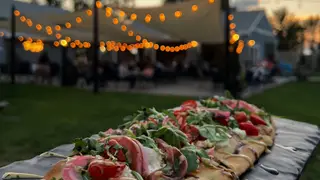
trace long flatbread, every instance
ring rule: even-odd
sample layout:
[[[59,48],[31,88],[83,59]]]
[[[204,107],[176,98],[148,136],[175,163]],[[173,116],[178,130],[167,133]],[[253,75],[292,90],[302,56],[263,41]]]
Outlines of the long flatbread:
[[[216,97],[205,101],[206,104],[200,104],[194,101],[188,101],[183,103],[180,107],[173,110],[171,114],[167,112],[159,112],[152,108],[148,110],[138,111],[140,113],[136,116],[121,129],[116,130],[110,129],[102,134],[98,140],[90,139],[82,140],[82,143],[87,143],[87,147],[86,151],[77,150],[78,156],[76,157],[82,159],[82,155],[88,155],[91,159],[87,163],[80,166],[75,165],[76,171],[72,171],[73,174],[88,172],[87,168],[94,162],[102,163],[104,168],[106,168],[106,163],[116,162],[117,167],[123,167],[126,161],[126,171],[133,174],[120,175],[114,176],[117,178],[108,178],[106,179],[117,180],[149,179],[153,180],[160,179],[194,179],[207,180],[211,179],[228,180],[236,179],[253,166],[265,152],[269,151],[267,148],[273,145],[276,133],[276,127],[273,119],[260,109],[243,101],[229,100],[224,98]],[[74,175],[66,177],[62,172],[67,168],[73,167],[72,165],[74,158],[69,158],[60,161],[53,166],[42,179],[48,180],[56,179],[75,180],[82,180],[80,176]],[[99,180],[94,176],[89,174],[86,178],[90,177],[94,180]],[[197,163],[199,167],[193,169]],[[99,151],[97,147],[104,149]],[[178,162],[179,167],[175,168]],[[169,171],[165,168],[172,168]],[[93,151],[97,159],[92,154]],[[193,159],[197,157],[197,162]],[[139,176],[134,176],[137,172]],[[155,156],[161,157],[156,159]],[[209,106],[216,106],[213,108]]]

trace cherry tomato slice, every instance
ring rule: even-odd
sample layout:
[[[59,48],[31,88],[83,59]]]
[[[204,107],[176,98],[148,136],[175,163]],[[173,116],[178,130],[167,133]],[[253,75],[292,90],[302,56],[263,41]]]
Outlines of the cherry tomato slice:
[[[124,163],[113,162],[110,160],[102,159],[98,159],[93,161],[89,164],[88,171],[88,172],[92,180],[103,180],[111,178],[116,178],[120,176],[123,172],[126,166]]]
[[[196,108],[197,106],[197,102],[194,100],[188,100],[184,102],[183,102],[181,106],[184,107],[189,107]]]

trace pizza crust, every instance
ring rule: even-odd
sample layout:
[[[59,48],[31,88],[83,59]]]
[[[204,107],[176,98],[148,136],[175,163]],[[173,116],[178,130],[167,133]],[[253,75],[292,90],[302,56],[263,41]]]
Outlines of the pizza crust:
[[[62,173],[63,169],[65,166],[67,162],[67,160],[62,160],[60,161],[53,166],[46,174],[43,179],[46,180],[52,180],[54,178],[58,180],[62,178]]]
[[[234,177],[231,173],[227,171],[222,169],[218,169],[212,168],[202,165],[201,165],[197,171],[191,174],[196,177],[197,180],[233,180],[234,178]],[[193,178],[187,178],[187,180],[191,180]]]

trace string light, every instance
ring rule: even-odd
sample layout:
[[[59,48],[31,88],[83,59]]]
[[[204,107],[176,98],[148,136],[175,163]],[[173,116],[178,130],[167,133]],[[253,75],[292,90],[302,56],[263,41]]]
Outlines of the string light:
[[[57,25],[56,24],[55,29],[56,31],[60,31],[61,30],[61,26]]]
[[[234,44],[235,42],[239,41],[238,45],[236,49],[236,53],[239,54],[241,54],[245,45],[244,41],[242,40],[238,40],[240,39],[240,35],[236,33],[235,28],[236,28],[236,24],[234,23],[230,23],[230,36],[231,34],[230,44]],[[249,40],[247,43],[247,44],[249,47],[253,47],[255,45],[255,41],[253,40]],[[230,21],[234,20],[234,15],[230,14],[228,16],[228,20]],[[234,51],[234,47],[233,46],[229,46],[229,51],[232,52]]]
[[[70,22],[66,22],[65,25],[65,27],[69,29],[69,28],[73,27],[72,26]]]
[[[175,14],[176,18],[180,18],[182,16],[182,12],[180,11],[176,11]],[[110,14],[111,16],[112,12],[112,8],[108,8],[110,7],[106,8],[106,15]],[[191,8],[191,10],[195,12],[196,11],[198,10],[198,6],[197,5],[193,5]],[[161,21],[165,21],[165,16],[162,12],[159,16],[159,17]],[[132,15],[131,13],[130,19],[135,20],[137,19],[137,15],[133,13]],[[70,22],[66,22],[65,24],[66,28],[71,28],[72,26]],[[151,15],[147,15],[146,18],[146,22],[150,22],[151,20]],[[77,17],[76,20],[77,23],[81,23],[82,22],[82,18],[81,17]],[[100,8],[102,7],[102,4],[99,0],[96,4],[97,7]],[[89,16],[93,15],[92,14],[92,10],[87,10],[86,13]],[[52,29],[47,29],[47,33],[48,35],[52,35]],[[124,11],[120,11],[120,16],[125,16],[126,13]],[[27,21],[28,26],[32,26],[32,21],[27,19],[28,23]],[[128,34],[129,36],[133,36],[134,35],[133,31],[129,31]],[[61,28],[60,26],[56,26],[55,28],[57,31],[61,30]],[[25,17],[23,16],[20,17],[21,21],[25,21]],[[119,22],[119,20],[115,20],[114,18],[114,24],[118,24]],[[124,26],[122,26],[122,30],[125,31],[126,31],[127,28]],[[61,35],[58,34],[56,35],[57,39],[61,38]],[[16,11],[16,15],[20,15],[20,11]],[[209,3],[213,3],[215,1],[211,1],[209,0]],[[42,29],[39,25],[37,29]],[[138,37],[137,39],[139,39]]]
[[[66,35],[65,39],[68,43],[71,42],[71,38],[67,36]]]
[[[115,25],[119,23],[119,20],[117,18],[113,18],[113,24],[115,24]]]
[[[61,39],[61,34],[59,33],[56,34],[56,39]]]
[[[141,36],[139,35],[136,36],[136,41],[141,41]]]
[[[14,13],[15,16],[20,16],[20,12],[17,10],[15,10]]]
[[[231,23],[230,26],[231,31],[232,30],[236,28],[236,24],[235,23]]]
[[[24,37],[23,36],[19,36],[18,38],[20,42],[21,40],[21,43],[24,39]]]
[[[86,9],[86,12],[88,16],[92,16],[92,10],[88,9],[87,11]]]
[[[145,18],[145,22],[148,23],[150,22],[152,17],[151,16],[150,14],[147,14]]]
[[[96,4],[97,9],[98,8],[102,8],[103,5],[102,5],[101,1],[97,1]]]
[[[137,16],[134,12],[133,14],[131,14],[130,18],[133,22],[134,21],[137,19]]]
[[[64,40],[60,40],[60,42],[61,46],[65,47],[69,44],[68,43],[67,41],[63,39]]]
[[[182,12],[180,11],[176,11],[175,14],[174,14],[176,18],[180,18],[182,16]]]
[[[108,7],[107,9],[106,7],[105,13],[106,17],[110,17],[112,14],[112,8]]]
[[[42,51],[43,51],[44,47],[44,45],[42,41],[40,40],[36,40],[38,41],[34,42],[27,40],[29,41],[24,41],[22,44],[25,51],[29,51],[34,53],[38,53]]]
[[[244,46],[244,42],[241,40],[241,42],[240,40],[237,48],[236,51],[237,54],[241,54],[243,50]]]
[[[126,25],[122,25],[121,28],[122,31],[126,31],[127,30],[127,26]]]
[[[247,43],[249,47],[253,47],[255,45],[255,41],[253,40],[249,40],[248,43]]]
[[[81,17],[77,17],[76,20],[77,23],[81,23],[82,22],[82,18]]]
[[[70,42],[70,47],[73,48],[77,47],[76,46],[76,45],[73,41],[71,44]]]
[[[124,48],[128,49],[137,48],[154,48],[155,50],[162,49],[158,44],[154,44],[153,42],[148,42],[148,40],[143,38],[143,42],[130,45],[125,44],[121,46],[121,43],[117,43],[117,46],[114,45],[114,41],[112,44],[113,48],[110,47],[110,45],[107,49],[116,51],[120,51],[118,50],[124,51]],[[64,38],[66,39],[61,39],[62,37],[61,33],[56,33],[55,37],[62,40],[58,41],[55,41],[53,45],[57,47],[61,45],[61,46],[67,47],[70,42],[70,47],[75,48],[76,45],[80,48],[84,48],[82,47],[88,48],[92,45],[89,44],[91,43],[85,42],[83,44],[78,40],[73,41],[75,42],[71,42],[71,38],[69,37]],[[168,48],[170,52],[176,51],[177,52],[181,50],[187,50],[188,48],[195,47],[198,45],[196,41],[192,41],[187,44],[173,47],[169,47],[165,47],[166,51],[168,51]],[[22,22],[26,22],[30,28],[33,24],[32,19],[28,19],[24,16],[20,16],[21,23]],[[51,26],[46,26],[45,30],[49,36],[53,34],[53,30]],[[182,12],[176,10],[175,14],[178,18],[182,16]],[[42,29],[42,25],[37,23],[36,28],[36,29],[40,31]],[[72,26],[70,22],[66,22],[65,25],[66,28],[71,28]],[[61,31],[61,26],[57,25],[53,28],[57,31]],[[159,17],[163,21],[165,20],[165,16],[163,13],[159,15]],[[77,16],[76,20],[79,24],[80,23],[82,22],[82,18]],[[134,36],[134,32],[131,30],[129,31],[128,32],[128,36]],[[121,27],[122,31],[126,31],[127,29],[126,25],[122,25]],[[91,10],[87,10],[86,12],[88,16],[92,15],[92,11]],[[141,41],[141,36],[137,35],[136,34],[136,39],[137,41]],[[130,14],[132,19],[136,19],[138,17],[134,14]],[[147,15],[146,17],[147,21],[151,21],[151,15]],[[114,23],[118,25],[119,21],[117,18],[114,18]],[[112,12],[112,8],[106,8],[107,12]],[[27,39],[29,40],[27,41],[32,43],[32,39]]]
[[[199,11],[198,10],[198,6],[197,5],[193,5],[191,9],[193,12]]]
[[[38,25],[37,23],[36,28],[39,32],[42,28],[43,27],[39,24]]]
[[[235,18],[234,17],[231,13],[228,17],[228,20],[231,21]]]
[[[166,19],[165,14],[161,13],[159,16],[160,21],[164,22]]]
[[[20,19],[21,22],[25,22],[26,21],[26,17],[25,16],[21,16]]]

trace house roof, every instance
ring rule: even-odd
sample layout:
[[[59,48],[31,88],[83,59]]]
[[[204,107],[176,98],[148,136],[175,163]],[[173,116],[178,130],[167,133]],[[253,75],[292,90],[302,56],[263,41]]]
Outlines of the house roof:
[[[243,11],[233,12],[234,18],[233,22],[236,24],[236,29],[235,27],[236,32],[240,34],[241,35],[245,35],[249,36],[254,32],[264,36],[272,37],[274,41],[275,40],[275,36],[273,34],[273,30],[271,25],[269,21],[266,16],[265,11],[261,10],[256,10],[258,11]],[[224,19],[225,15],[223,12],[222,19]],[[222,20],[223,25],[224,24],[225,20]]]

